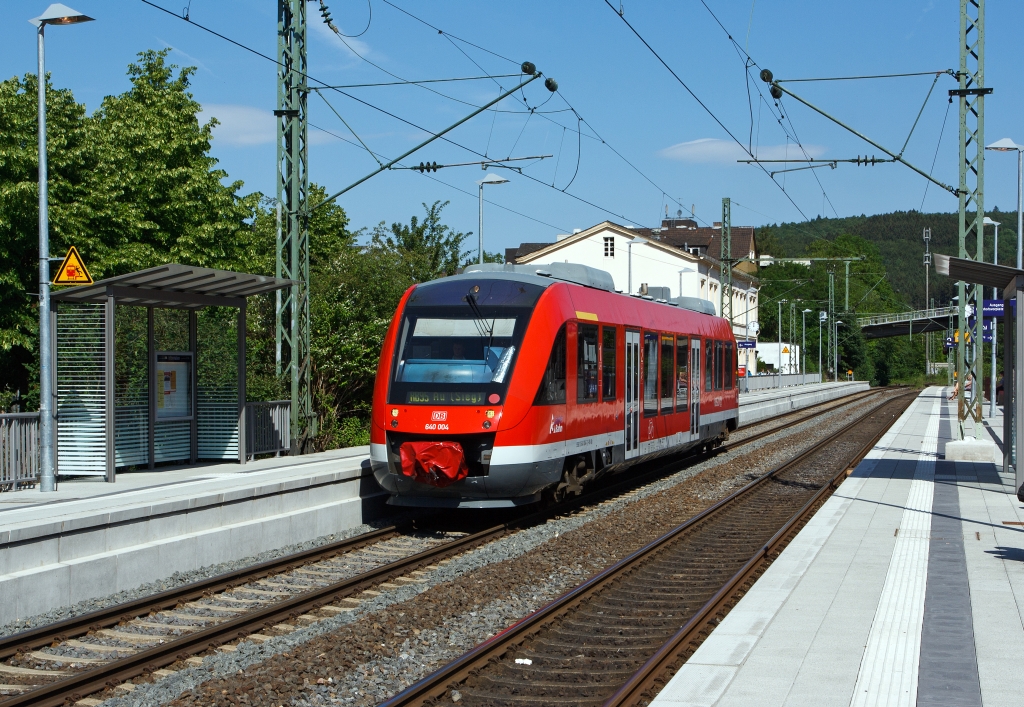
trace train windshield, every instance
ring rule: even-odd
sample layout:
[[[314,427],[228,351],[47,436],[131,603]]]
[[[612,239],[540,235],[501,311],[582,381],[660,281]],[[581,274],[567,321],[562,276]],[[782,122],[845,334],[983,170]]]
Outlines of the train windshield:
[[[534,284],[501,279],[461,279],[421,285],[412,293],[404,311],[397,344],[389,399],[393,403],[467,405],[497,404],[502,402],[515,361],[515,357],[534,306],[544,288]]]

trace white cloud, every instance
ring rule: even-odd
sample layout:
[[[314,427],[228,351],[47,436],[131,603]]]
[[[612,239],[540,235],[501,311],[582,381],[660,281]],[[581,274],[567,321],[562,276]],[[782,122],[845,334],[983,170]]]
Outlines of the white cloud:
[[[665,158],[694,163],[734,163],[738,160],[750,158],[746,151],[733,141],[713,138],[703,138],[673,145],[659,151],[659,155]],[[800,159],[804,154],[797,145],[791,143],[787,145],[760,145],[755,152],[758,159]],[[814,145],[804,145],[804,149],[809,157],[814,158],[819,157],[825,153],[825,147]]]
[[[221,123],[214,128],[214,137],[219,143],[235,146],[248,146],[271,143],[276,140],[276,129],[275,118],[272,111],[248,106],[224,104],[205,104],[200,114],[200,121],[204,123],[214,116]]]
[[[323,21],[310,21],[308,26],[312,29],[314,34],[331,46],[341,50],[347,56],[353,59],[370,56],[372,52],[371,48],[367,43],[355,38],[344,38],[344,41],[329,28]],[[344,27],[339,30],[345,31]]]
[[[201,123],[207,122],[213,116],[220,122],[214,129],[214,138],[218,144],[232,146],[243,147],[275,143],[277,136],[276,119],[272,111],[249,106],[228,104],[205,104],[198,117]],[[310,127],[307,134],[310,146],[332,142],[334,138]]]

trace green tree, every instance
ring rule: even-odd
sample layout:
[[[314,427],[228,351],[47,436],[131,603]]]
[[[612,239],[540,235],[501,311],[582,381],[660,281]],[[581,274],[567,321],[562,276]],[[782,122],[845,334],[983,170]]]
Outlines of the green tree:
[[[393,222],[389,230],[382,221],[373,231],[371,242],[372,246],[393,254],[404,262],[407,274],[412,281],[421,282],[456,273],[469,256],[469,252],[461,249],[471,233],[457,232],[441,222],[441,212],[450,202],[435,201],[430,207],[423,203],[426,214],[422,221],[413,215],[408,225]]]

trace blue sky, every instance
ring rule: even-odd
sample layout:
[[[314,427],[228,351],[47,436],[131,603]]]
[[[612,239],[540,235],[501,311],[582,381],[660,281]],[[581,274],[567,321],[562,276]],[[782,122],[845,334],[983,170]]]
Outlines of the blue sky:
[[[743,152],[601,0],[494,2],[392,0],[399,6],[447,32],[516,62],[529,60],[560,85],[554,97],[537,80],[523,94],[535,114],[511,98],[449,134],[463,148],[437,141],[406,161],[449,163],[512,156],[554,155],[524,168],[537,181],[500,169],[511,182],[487,188],[484,232],[488,251],[553,236],[605,220],[655,226],[665,209],[694,208],[700,221],[719,220],[723,195],[734,199],[733,223],[753,224],[923,208],[927,211],[956,211],[955,198],[910,171],[898,165],[828,167],[776,176],[777,184],[756,167],[735,163]],[[96,23],[47,30],[47,66],[56,85],[70,88],[91,112],[106,95],[127,89],[126,65],[145,49],[170,48],[173,62],[198,67],[191,89],[207,115],[219,118],[213,152],[231,178],[245,181],[244,191],[275,192],[274,110],[277,66],[137,0],[71,0],[67,4],[96,18]],[[705,0],[740,47],[779,79],[936,71],[957,67],[959,3],[954,0],[840,3],[805,0]],[[663,2],[623,0],[625,17],[738,139],[755,144],[761,157],[799,156],[794,134],[813,158],[848,158],[880,152],[787,97],[782,102],[786,137],[763,84],[746,84],[741,55],[701,1]],[[317,2],[309,5],[309,74],[334,86],[395,80],[359,56],[406,80],[518,73],[516,64],[440,34],[380,0],[330,0],[330,11],[343,33],[354,34],[370,26],[347,46],[321,23]],[[341,198],[355,228],[408,220],[426,201],[451,200],[445,220],[457,230],[477,232],[477,167],[456,167],[428,176],[405,170],[380,174]],[[793,90],[884,145],[899,151],[933,81],[931,76],[877,80],[789,84]],[[1024,143],[1024,126],[1011,117],[1023,108],[1018,37],[1024,14],[1024,3],[988,2],[986,84],[996,90],[987,100],[986,143],[1007,136]],[[505,79],[431,84],[442,96],[415,85],[347,89],[348,93],[425,128],[439,131],[517,80]],[[352,135],[319,96],[309,96],[310,122],[333,134],[310,128],[310,178],[335,192],[377,167],[373,158],[354,142]],[[265,0],[153,0],[178,15],[188,6],[191,19],[266,54],[276,56],[276,1]],[[953,78],[940,77],[904,155],[946,183],[956,185],[957,107],[946,105]],[[426,133],[337,92],[323,94],[372,150],[392,158],[424,139]],[[0,32],[0,76],[35,72],[35,32],[27,20],[44,10],[48,2],[7,0]],[[1016,165],[1011,156],[992,152],[986,164],[986,205],[1015,208]]]

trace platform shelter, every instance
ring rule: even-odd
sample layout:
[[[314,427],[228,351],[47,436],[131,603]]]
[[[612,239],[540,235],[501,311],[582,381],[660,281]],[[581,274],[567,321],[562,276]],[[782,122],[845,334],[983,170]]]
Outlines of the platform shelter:
[[[1018,499],[1024,501],[1024,462],[1019,461],[1024,457],[1024,415],[1021,407],[1024,402],[1024,307],[1024,270],[966,259],[935,254],[935,267],[938,274],[947,275],[953,279],[986,287],[993,287],[1002,293],[1004,302],[1003,329],[1002,333],[1004,380],[1013,384],[1004,385],[1004,427],[1002,439],[1010,441],[1003,444],[1003,470],[1005,474],[1012,466],[1015,471],[1015,489]]]
[[[246,298],[293,286],[293,280],[176,264],[167,264],[56,292],[51,296],[56,410],[55,438],[57,474],[67,476],[96,475],[114,482],[117,469],[155,466],[164,463],[194,464],[202,460],[244,462],[254,452],[278,452],[288,450],[290,433],[288,401],[246,404]]]

